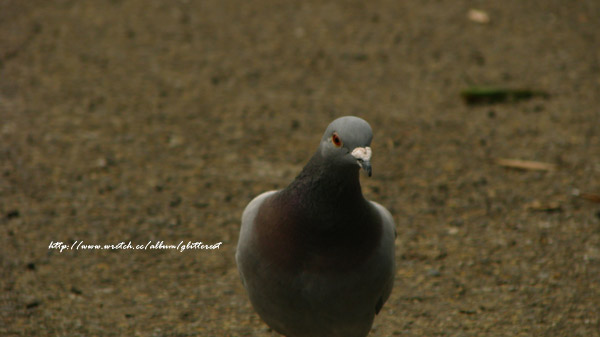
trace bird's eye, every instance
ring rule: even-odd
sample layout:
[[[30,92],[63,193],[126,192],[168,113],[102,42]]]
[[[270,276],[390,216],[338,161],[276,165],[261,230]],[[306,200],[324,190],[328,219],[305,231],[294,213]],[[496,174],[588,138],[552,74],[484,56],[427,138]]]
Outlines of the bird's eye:
[[[342,146],[342,142],[340,137],[339,136],[335,131],[332,135],[331,139],[333,144],[337,147],[341,147]]]

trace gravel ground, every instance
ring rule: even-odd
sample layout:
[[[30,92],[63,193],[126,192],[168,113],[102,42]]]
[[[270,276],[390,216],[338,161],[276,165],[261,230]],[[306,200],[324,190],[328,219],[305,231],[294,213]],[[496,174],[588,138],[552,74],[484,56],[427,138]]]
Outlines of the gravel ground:
[[[600,336],[600,203],[580,197],[583,193],[600,193],[600,1],[327,1],[153,1],[131,0],[92,1],[2,0],[0,12],[0,336],[275,336],[253,311],[239,280],[234,259],[242,209],[255,195],[268,189],[282,188],[293,179],[316,148],[325,126],[336,117],[357,114],[370,122],[374,130],[374,177],[362,179],[364,194],[391,209],[397,224],[397,276],[393,294],[376,320],[371,336]],[[461,100],[460,91],[474,84],[540,90],[550,95],[522,101],[471,106]],[[215,250],[132,249],[50,249],[50,243],[116,244],[130,241],[136,244],[223,243]],[[556,165],[552,170],[519,170],[498,165],[498,158],[530,160]],[[470,9],[481,9],[489,15],[488,23],[473,22],[467,15]]]

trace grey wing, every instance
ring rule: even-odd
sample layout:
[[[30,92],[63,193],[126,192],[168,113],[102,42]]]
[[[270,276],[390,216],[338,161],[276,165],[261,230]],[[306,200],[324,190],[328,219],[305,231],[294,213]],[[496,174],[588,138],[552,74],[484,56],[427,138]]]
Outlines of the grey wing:
[[[372,201],[371,202],[378,211],[382,219],[382,228],[383,226],[381,245],[380,250],[382,258],[382,263],[385,264],[387,274],[386,277],[386,282],[382,290],[381,296],[378,300],[375,308],[375,312],[377,315],[389,297],[393,288],[395,272],[395,239],[397,235],[394,221],[390,212],[384,206]]]
[[[243,264],[253,262],[248,260],[254,259],[252,245],[254,241],[253,234],[254,220],[259,209],[265,199],[277,192],[278,191],[269,191],[261,194],[256,197],[247,205],[242,214],[240,234],[235,257],[239,272],[243,282],[245,283],[243,271]]]

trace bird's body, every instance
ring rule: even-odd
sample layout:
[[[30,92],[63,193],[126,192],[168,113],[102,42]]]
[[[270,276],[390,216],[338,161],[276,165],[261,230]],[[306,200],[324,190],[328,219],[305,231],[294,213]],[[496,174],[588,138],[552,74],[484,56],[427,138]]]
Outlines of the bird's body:
[[[369,146],[371,137],[355,137],[347,133],[343,129],[327,130],[318,150],[296,179],[285,190],[264,192],[249,203],[244,211],[236,259],[241,276],[254,308],[265,322],[275,330],[289,337],[328,336],[365,336],[369,333],[374,317],[390,295],[393,284],[395,226],[391,215],[383,206],[365,199],[362,194],[359,181],[359,165],[370,168],[370,155],[360,163],[351,166],[348,155],[353,149]],[[352,148],[336,151],[336,138],[338,134]],[[354,123],[365,122],[355,117],[343,117]]]

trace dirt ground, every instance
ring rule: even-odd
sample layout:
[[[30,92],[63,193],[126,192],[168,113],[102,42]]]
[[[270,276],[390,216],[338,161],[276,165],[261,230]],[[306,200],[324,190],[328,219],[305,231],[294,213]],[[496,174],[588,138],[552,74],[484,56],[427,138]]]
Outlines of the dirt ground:
[[[316,148],[326,125],[337,116],[358,115],[369,121],[374,131],[373,178],[362,177],[364,195],[390,208],[397,223],[397,275],[392,296],[378,316],[370,336],[600,336],[600,204],[580,196],[600,192],[600,6],[598,1],[306,1],[157,1],[135,0],[88,1],[2,0],[0,8],[0,336],[275,336],[253,311],[240,282],[234,259],[242,209],[260,191],[287,186]],[[550,96],[515,102],[470,106],[461,100],[460,91],[475,84],[546,91]],[[49,243],[79,244],[129,243],[223,242],[218,250],[129,249],[115,250],[53,249]],[[498,165],[499,158],[530,160],[557,165],[553,170],[519,170]],[[475,7],[489,14],[489,23],[472,22],[466,14]]]

